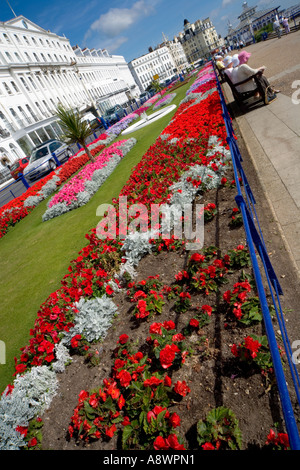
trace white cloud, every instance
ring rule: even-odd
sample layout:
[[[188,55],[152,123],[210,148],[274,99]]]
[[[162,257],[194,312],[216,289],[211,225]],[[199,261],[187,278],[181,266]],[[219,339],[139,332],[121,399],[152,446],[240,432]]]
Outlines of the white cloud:
[[[115,51],[123,44],[128,41],[128,38],[123,36],[121,36],[117,38],[112,38],[104,40],[105,41],[101,40],[101,42],[99,46],[99,48],[104,49],[108,49],[106,50],[110,53],[112,53]]]
[[[92,23],[90,30],[94,32],[97,32],[112,38],[117,36],[124,31],[130,27],[135,23],[144,17],[149,15],[155,12],[153,5],[153,1],[151,6],[146,0],[140,0],[133,4],[131,8],[112,8],[106,13],[101,15],[98,20]]]

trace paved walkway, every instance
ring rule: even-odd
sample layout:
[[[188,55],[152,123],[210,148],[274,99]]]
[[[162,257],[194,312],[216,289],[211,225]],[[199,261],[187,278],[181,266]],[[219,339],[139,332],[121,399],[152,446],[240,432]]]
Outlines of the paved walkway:
[[[278,94],[277,98],[272,104],[254,109],[236,117],[241,134],[246,144],[264,191],[279,225],[288,253],[300,276],[300,137],[300,99],[298,104],[294,104],[291,98],[282,94]],[[232,93],[225,83],[223,89],[229,103],[233,101]]]

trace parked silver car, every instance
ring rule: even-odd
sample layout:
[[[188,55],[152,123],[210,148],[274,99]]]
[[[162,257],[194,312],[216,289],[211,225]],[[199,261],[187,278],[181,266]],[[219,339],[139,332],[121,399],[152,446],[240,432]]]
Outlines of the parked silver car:
[[[62,163],[68,159],[72,154],[72,152],[68,145],[64,143],[57,140],[52,139],[45,142],[34,148],[31,154],[30,158],[29,163],[25,169],[23,174],[27,180],[33,181],[39,178],[50,171],[55,170],[57,166],[56,158]]]

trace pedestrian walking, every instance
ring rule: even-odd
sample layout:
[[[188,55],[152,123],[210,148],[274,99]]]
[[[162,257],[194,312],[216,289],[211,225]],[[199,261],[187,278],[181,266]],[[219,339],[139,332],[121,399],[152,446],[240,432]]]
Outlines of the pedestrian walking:
[[[283,17],[282,22],[283,25],[285,29],[285,33],[288,34],[290,31],[289,23],[287,18],[285,17]]]
[[[276,33],[277,33],[277,37],[280,38],[281,38],[281,28],[280,23],[278,19],[279,18],[276,18],[273,23],[273,28]]]

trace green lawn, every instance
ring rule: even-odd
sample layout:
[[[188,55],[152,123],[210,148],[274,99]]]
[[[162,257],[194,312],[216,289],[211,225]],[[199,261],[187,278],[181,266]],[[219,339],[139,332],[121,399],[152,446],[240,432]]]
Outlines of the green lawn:
[[[66,273],[70,262],[86,244],[85,234],[99,222],[95,212],[99,205],[105,203],[111,203],[112,198],[118,198],[120,192],[132,172],[132,168],[136,166],[148,148],[154,143],[156,139],[169,122],[176,111],[176,108],[173,112],[134,133],[118,137],[118,140],[133,137],[137,138],[137,143],[133,148],[124,158],[112,174],[88,203],[82,207],[46,222],[42,222],[42,215],[46,209],[46,201],[44,201],[30,214],[9,231],[0,241],[0,269],[1,275],[0,296],[1,300],[0,321],[0,340],[4,341],[6,349],[6,364],[0,364],[0,394],[8,384],[12,382],[12,375],[14,371],[14,357],[19,357],[20,348],[28,343],[30,330],[33,326],[38,309],[51,293],[60,287],[60,281]],[[176,90],[176,98],[171,102],[178,106],[193,80]]]

